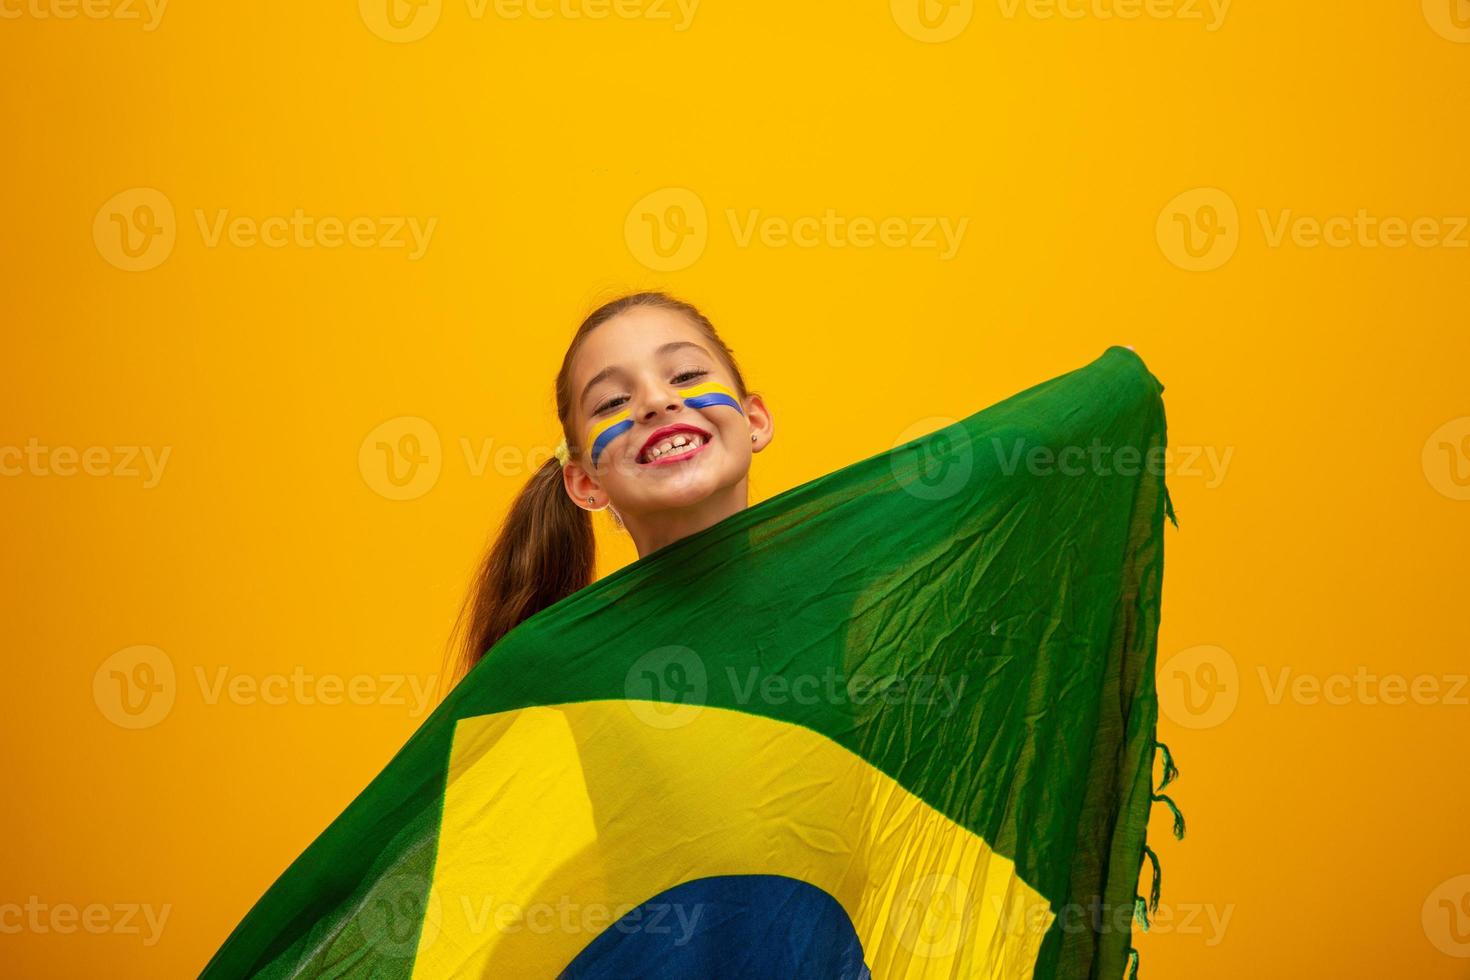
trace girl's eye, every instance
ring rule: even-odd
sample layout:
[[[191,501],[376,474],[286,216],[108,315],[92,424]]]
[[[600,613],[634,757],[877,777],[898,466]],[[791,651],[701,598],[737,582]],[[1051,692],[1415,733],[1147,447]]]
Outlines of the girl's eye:
[[[617,396],[602,403],[593,410],[593,414],[601,414],[618,406],[622,401],[626,400],[626,396]],[[710,373],[704,369],[690,369],[679,373],[673,379],[675,383],[685,383],[681,379],[698,377]]]
[[[618,396],[607,401],[601,404],[593,410],[593,414],[601,414],[614,408],[624,400],[625,396]]]

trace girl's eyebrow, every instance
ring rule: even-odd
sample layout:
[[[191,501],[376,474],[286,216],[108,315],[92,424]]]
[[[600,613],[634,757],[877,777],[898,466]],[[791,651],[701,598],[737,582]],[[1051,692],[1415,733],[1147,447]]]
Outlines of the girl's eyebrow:
[[[592,377],[584,387],[581,397],[584,405],[593,387],[610,376],[622,372],[621,368],[615,365],[605,368]],[[686,347],[691,347],[709,356],[709,352],[699,344],[689,341],[672,341],[659,346],[654,353],[659,356],[665,355]]]

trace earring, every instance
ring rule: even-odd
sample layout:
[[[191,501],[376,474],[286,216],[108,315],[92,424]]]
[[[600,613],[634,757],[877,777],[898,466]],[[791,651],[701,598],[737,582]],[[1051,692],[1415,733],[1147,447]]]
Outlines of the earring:
[[[595,505],[595,497],[589,495],[586,499],[589,506]]]
[[[758,437],[757,434],[751,433],[751,438],[752,442],[757,441]]]

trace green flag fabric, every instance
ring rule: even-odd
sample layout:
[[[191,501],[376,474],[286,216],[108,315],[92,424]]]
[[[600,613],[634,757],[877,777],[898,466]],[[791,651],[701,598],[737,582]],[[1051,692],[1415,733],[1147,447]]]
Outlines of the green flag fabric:
[[[1153,789],[1157,700],[1154,678],[1165,518],[1163,389],[1132,351],[1114,346],[1092,363],[899,446],[784,492],[646,556],[527,619],[496,644],[371,783],[267,891],[205,968],[204,977],[850,977],[1121,978],[1137,967],[1131,936],[1157,902],[1158,866],[1144,839]],[[1135,893],[1145,855],[1155,862],[1151,904]]]

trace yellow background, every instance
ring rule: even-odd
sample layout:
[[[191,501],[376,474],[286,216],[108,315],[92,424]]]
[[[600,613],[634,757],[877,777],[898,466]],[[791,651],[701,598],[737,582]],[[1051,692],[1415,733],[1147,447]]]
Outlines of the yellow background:
[[[774,412],[777,437],[752,470],[757,501],[1094,359],[1110,343],[1133,344],[1163,383],[1176,455],[1160,655],[1161,730],[1184,774],[1171,790],[1190,822],[1182,844],[1157,806],[1149,837],[1164,863],[1162,920],[1138,940],[1145,977],[1464,977],[1470,966],[1464,767],[1467,651],[1464,562],[1470,535],[1466,304],[1470,249],[1355,238],[1311,246],[1310,228],[1271,243],[1281,217],[1432,218],[1442,237],[1469,211],[1470,5],[1235,2],[1223,16],[1192,0],[1122,8],[1069,0],[1075,18],[1005,1],[919,9],[908,2],[701,3],[683,31],[670,3],[634,16],[532,18],[449,0],[397,10],[400,30],[372,3],[168,4],[151,31],[141,4],[88,17],[66,0],[4,0],[0,48],[6,172],[0,191],[5,298],[0,447],[105,448],[85,476],[30,462],[0,479],[5,670],[2,906],[94,907],[95,934],[63,916],[19,929],[0,907],[0,973],[32,977],[194,975],[264,889],[383,765],[422,720],[387,687],[434,676],[470,571],[512,496],[556,441],[550,382],[578,316],[621,290],[665,286],[705,308]],[[209,243],[195,214],[263,219],[300,210],[311,217],[436,220],[421,258],[402,248]],[[808,247],[737,235],[753,212],[788,221],[829,211],[846,218],[969,221],[952,258],[914,242],[858,247],[834,234]],[[1370,674],[1436,679],[1439,696],[1393,705],[1368,681],[1331,702],[1301,687],[1276,696],[1286,680]],[[163,657],[176,673],[142,728],[121,726],[111,670],[145,681]],[[266,702],[248,685],[295,674],[368,686],[324,705],[320,686]],[[410,448],[419,436],[420,484],[393,485],[376,444]],[[162,230],[136,261],[121,254],[113,213]],[[684,253],[661,258],[637,232],[653,223],[693,232]],[[170,453],[151,487],[112,446]],[[155,943],[121,923],[127,905],[168,912]],[[598,528],[604,574],[634,557],[604,516]]]

